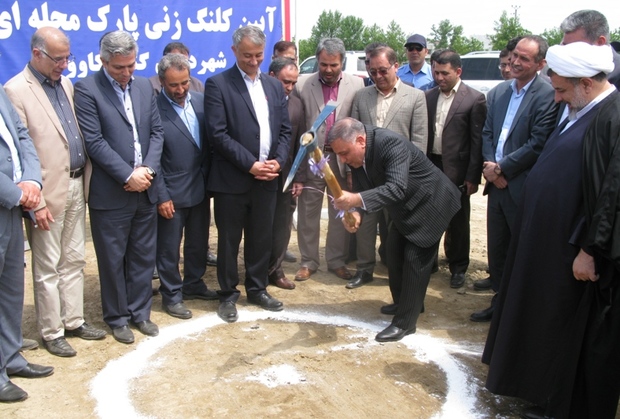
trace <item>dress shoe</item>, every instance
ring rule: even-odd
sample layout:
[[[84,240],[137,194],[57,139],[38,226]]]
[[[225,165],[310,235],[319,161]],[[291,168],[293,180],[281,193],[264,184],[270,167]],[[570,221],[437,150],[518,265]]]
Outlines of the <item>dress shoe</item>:
[[[219,304],[217,315],[223,320],[229,323],[236,322],[238,318],[238,315],[235,303],[231,301],[226,301]]]
[[[544,409],[538,406],[532,406],[527,408],[520,414],[521,418],[526,419],[552,419],[552,417],[550,416],[545,415],[545,413]]]
[[[462,287],[465,282],[465,273],[453,273],[451,276],[450,283],[450,287],[453,288],[458,288]]]
[[[297,261],[297,259],[295,255],[293,253],[288,250],[286,250],[283,261],[284,260],[286,262],[293,263]]]
[[[209,289],[204,289],[206,290],[190,293],[182,292],[183,299],[186,300],[192,300],[196,299],[207,300],[218,300],[219,298],[217,292]]]
[[[44,366],[36,364],[29,363],[24,367],[17,371],[13,372],[7,369],[7,374],[10,376],[14,376],[26,378],[41,378],[49,376],[53,374],[54,368],[50,366]]]
[[[179,302],[175,304],[165,305],[167,304],[162,304],[164,311],[171,316],[182,319],[188,319],[192,318],[192,312],[185,306],[183,302]]]
[[[347,268],[346,266],[342,266],[334,269],[328,269],[328,271],[333,273],[338,277],[345,280],[349,280],[353,277],[352,276],[350,272]]]
[[[493,305],[483,310],[475,312],[470,316],[470,320],[476,322],[487,322],[491,321],[494,310],[494,306]]]
[[[127,325],[112,329],[114,339],[121,343],[130,344],[134,342],[134,336],[132,332]]]
[[[0,402],[6,403],[17,402],[25,400],[29,396],[26,392],[16,385],[9,381],[0,385]]]
[[[37,341],[32,339],[23,338],[22,345],[20,349],[21,352],[25,351],[37,349],[39,345]]]
[[[315,273],[316,271],[304,266],[303,266],[301,267],[300,267],[296,274],[294,279],[297,281],[305,281],[309,279],[311,275]]]
[[[389,342],[398,341],[407,335],[415,333],[416,329],[415,327],[411,329],[402,329],[395,326],[391,324],[391,325],[376,335],[375,340],[379,342]]]
[[[217,256],[213,253],[210,251],[208,251],[207,256],[207,265],[210,266],[217,266]]]
[[[287,278],[285,276],[275,279],[269,278],[269,283],[279,288],[291,290],[295,288],[295,284]]]
[[[145,320],[138,322],[134,322],[135,325],[141,333],[147,336],[156,337],[159,333],[159,329],[157,325],[151,321],[149,320]]]
[[[69,344],[64,337],[60,337],[50,341],[43,341],[45,348],[52,354],[61,357],[74,357],[77,353]]]
[[[104,339],[107,334],[104,330],[96,328],[84,322],[81,326],[75,329],[69,330],[65,330],[65,336],[73,336],[81,338],[87,340],[99,340]]]
[[[371,272],[363,271],[359,271],[355,273],[355,274],[347,284],[345,287],[348,289],[352,289],[360,287],[364,285],[373,281],[373,275]]]
[[[257,305],[266,310],[273,311],[279,311],[283,310],[283,303],[269,295],[266,291],[256,296],[248,296],[248,302],[252,304]]]
[[[388,304],[381,307],[380,310],[381,313],[387,315],[395,315],[398,309],[398,304],[397,304],[391,303],[393,304]]]
[[[481,291],[487,290],[491,289],[492,285],[490,276],[486,278],[481,280],[479,280],[474,282],[473,286],[474,290]]]

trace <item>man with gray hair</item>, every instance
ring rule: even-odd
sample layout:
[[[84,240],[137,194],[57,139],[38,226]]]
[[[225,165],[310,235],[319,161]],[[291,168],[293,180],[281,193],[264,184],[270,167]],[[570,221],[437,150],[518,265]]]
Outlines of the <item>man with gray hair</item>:
[[[190,92],[190,63],[183,54],[167,54],[159,61],[158,70],[162,90],[156,99],[164,132],[164,141],[161,159],[161,174],[155,178],[158,194],[157,267],[161,282],[162,307],[169,315],[183,319],[192,318],[192,313],[184,304],[183,299],[218,300],[216,292],[208,289],[202,278],[206,270],[210,211],[205,185],[208,168],[209,148],[206,142],[204,122],[204,99],[202,93]],[[184,274],[182,279],[179,269],[180,247],[183,236]]]
[[[234,33],[232,49],[236,58],[236,64],[222,73],[207,79],[205,87],[205,116],[207,137],[213,152],[213,159],[210,166],[207,188],[213,195],[215,221],[218,228],[218,250],[217,275],[220,286],[218,316],[227,322],[235,322],[238,318],[236,303],[240,295],[238,266],[237,261],[241,237],[244,236],[245,276],[245,286],[248,302],[259,306],[266,310],[281,311],[284,304],[267,293],[269,262],[272,244],[272,226],[278,188],[278,178],[288,156],[291,132],[285,92],[278,80],[261,73],[260,66],[264,58],[266,36],[257,26],[239,27]]]
[[[342,72],[346,53],[344,43],[339,38],[328,38],[320,41],[316,51],[319,71],[299,81],[297,88],[305,110],[306,126],[310,127],[328,102],[332,100],[338,102],[338,106],[317,131],[317,144],[329,160],[330,167],[342,189],[348,189],[344,165],[338,161],[327,139],[329,131],[336,121],[351,115],[352,104],[355,93],[364,87],[363,79]],[[308,167],[306,185],[312,189],[301,195],[298,204],[298,243],[301,255],[300,267],[294,279],[301,282],[307,280],[320,266],[319,254],[320,222],[323,200],[322,192],[326,191],[327,185],[324,179],[312,174]],[[328,208],[328,222],[325,254],[328,270],[342,279],[349,280],[353,277],[346,266],[349,243],[349,236],[341,222],[336,218],[337,210],[330,204]]]
[[[85,254],[85,192],[88,188],[91,166],[86,154],[84,141],[78,127],[73,105],[73,85],[62,73],[73,59],[68,38],[61,30],[51,27],[42,27],[36,31],[31,40],[31,59],[24,70],[6,83],[5,89],[33,140],[42,167],[45,171],[41,204],[35,209],[36,229],[31,222],[25,222],[31,248],[33,277],[37,325],[45,347],[52,354],[63,357],[74,357],[76,353],[64,336],[75,336],[89,340],[103,339],[107,333],[84,322],[83,297]]]
[[[93,167],[89,199],[89,208],[92,236],[98,263],[104,321],[110,326],[117,341],[128,344],[134,342],[134,336],[128,325],[133,323],[144,335],[157,336],[158,328],[150,319],[152,296],[151,282],[156,250],[157,213],[155,204],[158,198],[157,188],[154,179],[159,171],[163,140],[163,132],[152,86],[146,78],[133,76],[139,47],[129,32],[114,31],[104,35],[100,43],[100,56],[102,64],[100,71],[77,82],[75,86],[75,101],[76,113]]]
[[[524,399],[538,406],[521,414],[525,418],[615,418],[619,400],[620,346],[620,233],[618,187],[620,132],[620,94],[605,78],[614,68],[611,46],[577,42],[549,47],[547,62],[556,100],[565,101],[571,116],[553,131],[525,182],[520,208],[515,221],[513,238],[497,303],[482,359],[489,367],[486,387],[494,393]]]

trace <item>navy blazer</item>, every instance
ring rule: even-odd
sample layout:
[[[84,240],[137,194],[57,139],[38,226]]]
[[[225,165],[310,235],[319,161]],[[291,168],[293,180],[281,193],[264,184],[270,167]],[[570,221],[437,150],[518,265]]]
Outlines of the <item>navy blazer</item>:
[[[157,98],[157,102],[164,131],[164,141],[161,159],[161,172],[156,178],[158,190],[158,204],[171,200],[176,208],[188,208],[199,204],[204,200],[206,192],[206,179],[208,167],[208,145],[206,141],[204,122],[204,101],[203,94],[195,92],[190,92],[191,98],[190,103],[197,117],[197,121],[200,126],[200,148],[196,143],[183,121],[162,91]]]
[[[134,140],[132,126],[127,117],[123,106],[102,68],[98,73],[80,80],[75,85],[75,111],[93,167],[90,187],[89,206],[95,209],[118,209],[127,205],[131,192],[124,191],[123,186],[134,170]],[[130,87],[130,92],[135,120],[142,152],[142,164],[150,167],[158,173],[160,170],[160,160],[163,143],[163,130],[152,87],[148,79],[141,77],[134,77]],[[147,190],[150,202],[157,202],[156,184],[154,182]]]
[[[236,194],[244,193],[250,190],[255,179],[249,170],[259,157],[260,141],[260,128],[247,87],[236,64],[223,72],[206,80],[205,84],[204,105],[207,139],[213,152],[207,183],[207,189],[212,192]],[[271,133],[271,145],[269,159],[276,159],[282,169],[288,156],[291,132],[286,96],[280,81],[261,72],[260,79],[268,102]],[[267,190],[278,190],[278,180],[264,181]]]

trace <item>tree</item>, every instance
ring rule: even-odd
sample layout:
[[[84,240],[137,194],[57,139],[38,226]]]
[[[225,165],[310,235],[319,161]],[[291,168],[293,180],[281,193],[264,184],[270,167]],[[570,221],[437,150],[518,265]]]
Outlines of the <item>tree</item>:
[[[369,27],[365,27],[362,34],[362,45],[364,45],[364,48],[360,48],[363,50],[365,47],[367,45],[374,42],[378,42],[387,43],[387,38],[385,33],[382,28],[375,24]]]
[[[620,41],[620,27],[610,32],[610,37],[609,41]]]
[[[489,36],[493,50],[500,50],[505,48],[508,41],[515,37],[532,33],[521,26],[519,17],[515,13],[515,17],[508,17],[507,12],[503,11],[499,21],[494,21],[494,27],[495,33]]]
[[[466,38],[463,34],[464,31],[461,25],[453,26],[449,20],[442,20],[437,27],[433,24],[431,28],[432,32],[428,39],[430,44],[434,50],[441,49],[451,49],[462,55],[472,51],[483,50],[485,45],[479,40],[473,37]]]
[[[392,20],[388,25],[388,27],[385,33],[385,42],[396,52],[398,61],[401,65],[407,61],[404,45],[406,41],[406,35],[402,29],[399,24]]]
[[[428,40],[433,47],[433,49],[446,49],[450,47],[455,28],[447,19],[439,22],[439,26],[431,25],[431,34]],[[462,33],[462,27],[460,27],[461,31]]]
[[[561,44],[563,37],[563,32],[557,27],[550,29],[545,29],[541,35],[547,42],[549,46],[551,46]]]

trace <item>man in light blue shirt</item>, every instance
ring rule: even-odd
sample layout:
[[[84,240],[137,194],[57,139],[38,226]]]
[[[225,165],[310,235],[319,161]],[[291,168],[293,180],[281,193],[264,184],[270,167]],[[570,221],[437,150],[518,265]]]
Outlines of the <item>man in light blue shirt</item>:
[[[408,38],[404,46],[407,51],[408,65],[404,65],[398,69],[397,74],[402,81],[417,88],[427,85],[433,82],[431,66],[424,60],[428,52],[426,40],[424,36],[418,34],[414,34]]]

